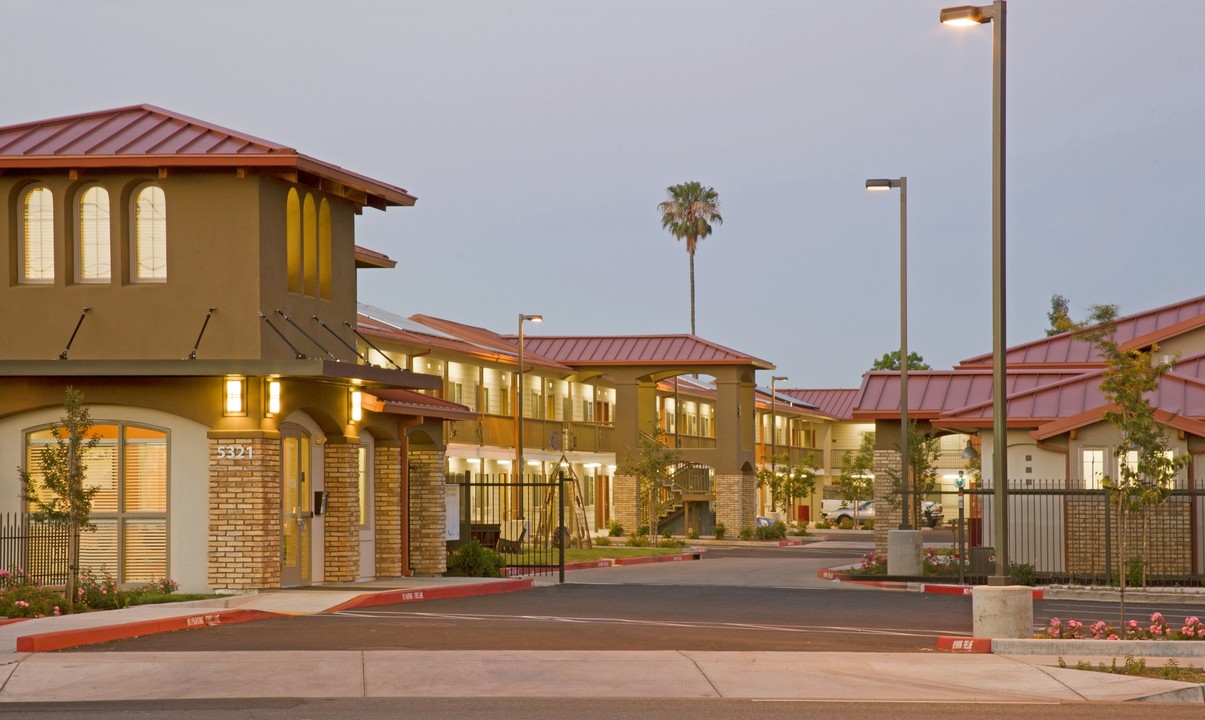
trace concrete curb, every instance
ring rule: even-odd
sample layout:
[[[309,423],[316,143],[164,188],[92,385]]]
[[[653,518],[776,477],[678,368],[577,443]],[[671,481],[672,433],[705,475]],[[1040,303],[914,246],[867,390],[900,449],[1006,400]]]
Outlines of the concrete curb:
[[[833,569],[829,568],[818,570],[817,576],[823,579],[885,589],[953,595],[972,596],[974,586],[943,583],[930,583],[910,581],[878,580],[868,580]],[[1033,588],[1032,595],[1034,600],[1040,600],[1045,599],[1045,591],[1040,588]]]
[[[534,580],[530,578],[514,578],[495,582],[414,589],[400,589],[366,593],[321,612],[326,613],[384,605],[430,600],[448,599],[531,590],[534,586]]]
[[[252,610],[232,609],[194,615],[188,615],[118,624],[45,633],[17,637],[16,648],[18,652],[47,652],[103,642],[187,629],[195,629],[279,617],[277,613]]]
[[[1205,658],[1205,643],[1188,640],[1092,640],[976,638],[940,636],[937,643],[937,650],[960,653],[975,653],[1026,656],[1091,656],[1124,657],[1128,655],[1136,657],[1170,657]]]

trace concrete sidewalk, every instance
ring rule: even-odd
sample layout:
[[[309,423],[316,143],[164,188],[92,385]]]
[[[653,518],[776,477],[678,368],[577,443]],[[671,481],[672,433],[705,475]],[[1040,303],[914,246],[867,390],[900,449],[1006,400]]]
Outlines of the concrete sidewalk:
[[[329,652],[253,652],[34,654],[0,654],[0,702],[93,702],[111,700],[292,697],[311,698],[406,697],[567,697],[802,699],[846,701],[1050,703],[1152,701],[1205,703],[1205,690],[1199,685],[1058,668],[1031,659],[999,655],[902,654],[837,652],[527,651],[458,652],[448,651],[337,651]]]

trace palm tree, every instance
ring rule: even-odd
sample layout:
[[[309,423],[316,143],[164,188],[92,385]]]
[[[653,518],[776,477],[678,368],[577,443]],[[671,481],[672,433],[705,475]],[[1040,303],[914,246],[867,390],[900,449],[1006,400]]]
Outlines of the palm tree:
[[[695,334],[695,296],[694,257],[698,242],[712,233],[712,223],[722,224],[723,220],[719,211],[718,193],[711,187],[705,187],[695,180],[667,188],[668,198],[657,206],[662,215],[662,227],[670,231],[677,240],[685,239],[690,262],[691,335]]]

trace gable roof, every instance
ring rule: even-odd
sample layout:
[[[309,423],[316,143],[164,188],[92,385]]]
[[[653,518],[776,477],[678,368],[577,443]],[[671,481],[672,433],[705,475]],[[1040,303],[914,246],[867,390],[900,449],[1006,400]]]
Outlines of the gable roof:
[[[218,126],[148,104],[144,104],[0,127],[0,169],[93,168],[256,168],[284,174],[295,173],[326,191],[357,203],[383,209],[388,206],[413,205],[417,199],[404,190],[300,153],[293,148]]]
[[[530,347],[542,355],[568,365],[611,366],[630,366],[668,364],[687,366],[728,365],[752,365],[760,369],[772,369],[776,366],[765,361],[692,335],[641,335],[633,336],[526,336],[525,347]]]
[[[985,402],[990,406],[992,391],[992,374],[990,370],[956,370],[945,371],[909,371],[908,376],[908,406],[910,418],[917,420],[933,420],[947,413]],[[868,421],[878,419],[898,418],[900,413],[900,375],[894,371],[873,371],[865,374],[862,386],[853,402],[852,419]],[[1010,394],[1048,385],[1065,379],[1078,377],[1081,372],[1050,370],[1010,370],[1006,379],[1006,393]]]
[[[1123,349],[1142,348],[1205,325],[1205,295],[1119,318],[1114,323],[1115,329],[1114,338]],[[1073,331],[1059,334],[1008,348],[1005,361],[1010,368],[1041,366],[1049,368],[1055,366],[1086,368],[1100,366],[1103,362],[1092,343]],[[960,368],[991,367],[992,354],[988,353],[961,361]]]

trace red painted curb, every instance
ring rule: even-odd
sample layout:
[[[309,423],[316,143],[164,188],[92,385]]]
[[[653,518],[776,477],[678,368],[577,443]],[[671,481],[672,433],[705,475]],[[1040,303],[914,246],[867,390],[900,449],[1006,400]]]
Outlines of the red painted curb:
[[[818,571],[817,576],[822,579],[834,580],[868,586],[890,589],[908,589],[910,585],[918,584],[901,581],[890,581],[866,580],[835,570],[823,568]],[[971,596],[975,586],[937,583],[920,583],[920,591],[928,593]],[[1033,588],[1032,593],[1033,600],[1044,600],[1044,590],[1040,588]]]
[[[672,562],[699,559],[699,553],[683,553],[681,554],[617,558],[613,560],[615,565],[631,565],[664,562]]]
[[[33,618],[4,618],[0,620],[0,626],[21,622]]]
[[[528,578],[500,580],[496,582],[428,588],[417,590],[398,589],[361,595],[325,611],[329,613],[345,610],[427,600],[447,599],[512,592],[533,589],[535,580]]]
[[[924,592],[937,594],[958,595],[968,596],[973,594],[973,586],[930,584],[924,585]]]
[[[992,641],[990,638],[971,638],[942,636],[938,638],[937,649],[943,651],[963,653],[991,653],[992,649],[991,645]]]
[[[799,540],[782,540],[778,541],[778,547],[797,546],[801,546],[803,543]]]
[[[123,624],[70,630],[17,637],[15,649],[19,652],[44,652],[64,649],[114,640],[125,639],[158,633],[236,623],[278,617],[278,614],[246,609],[221,609],[209,613],[127,623]]]

